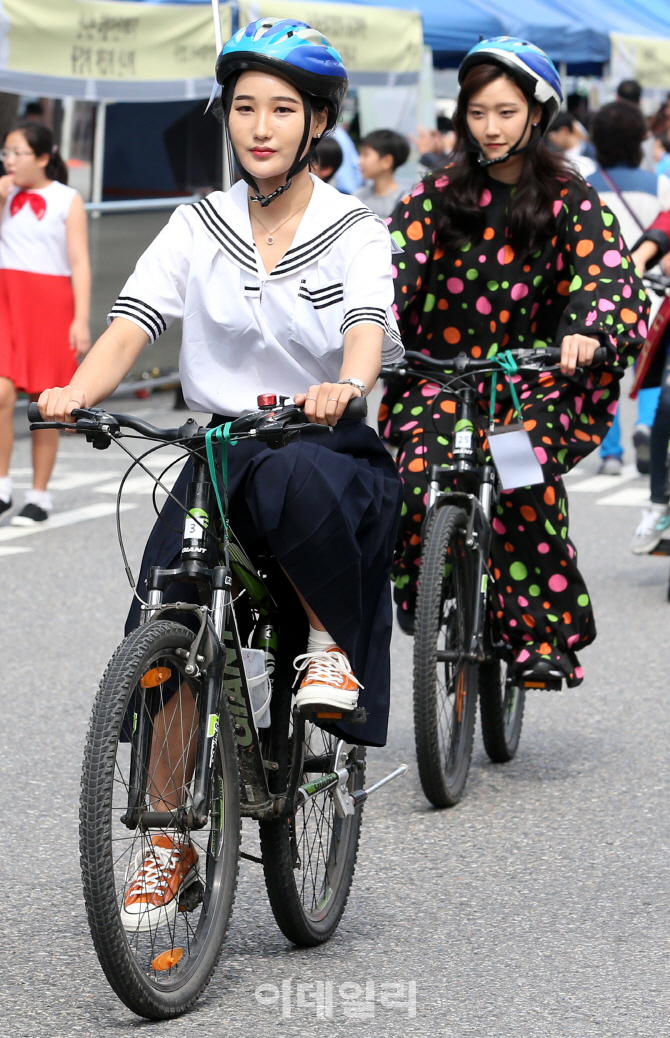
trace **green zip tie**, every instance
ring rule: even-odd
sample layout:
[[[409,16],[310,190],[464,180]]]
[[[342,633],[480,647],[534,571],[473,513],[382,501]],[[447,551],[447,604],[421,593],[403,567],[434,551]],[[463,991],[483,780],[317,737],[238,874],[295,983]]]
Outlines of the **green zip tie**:
[[[222,479],[223,485],[227,491],[228,479],[228,444],[233,445],[238,441],[229,435],[232,422],[227,422],[222,426],[216,427],[208,430],[205,436],[205,444],[208,464],[210,475],[214,488],[220,515],[224,526],[224,530],[227,530],[227,523],[218,485],[219,479],[216,464],[213,445],[214,440],[221,444],[222,464]]]
[[[509,350],[502,352],[492,359],[500,368],[504,374],[507,380],[509,385],[513,403],[517,414],[521,419],[521,405],[511,376],[517,373],[518,366],[514,358]],[[493,372],[491,378],[492,378],[490,398],[490,407],[489,414],[491,427],[495,426],[495,407],[497,387],[497,373]]]

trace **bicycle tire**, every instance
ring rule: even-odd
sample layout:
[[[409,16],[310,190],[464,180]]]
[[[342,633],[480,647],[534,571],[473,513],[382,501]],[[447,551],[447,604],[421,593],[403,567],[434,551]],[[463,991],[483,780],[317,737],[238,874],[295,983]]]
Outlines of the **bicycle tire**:
[[[84,756],[80,813],[80,850],[85,902],[93,943],[104,973],[117,996],[134,1012],[149,1019],[168,1019],[189,1010],[208,984],[220,955],[235,899],[241,826],[236,745],[226,702],[221,701],[219,730],[212,770],[212,809],[206,828],[182,831],[178,841],[196,849],[199,859],[187,890],[182,890],[173,920],[138,918],[136,929],[125,929],[120,915],[129,878],[157,834],[175,836],[176,829],[128,829],[120,819],[127,806],[131,760],[140,759],[131,743],[122,739],[129,710],[134,716],[132,731],[135,737],[137,718],[144,714],[147,734],[145,761],[138,784],[145,804],[151,806],[150,792],[158,790],[158,768],[154,769],[154,753],[169,758],[169,726],[180,724],[185,760],[198,735],[197,719],[191,719],[185,735],[186,699],[184,681],[197,693],[197,680],[184,676],[184,660],[174,650],[188,650],[195,635],[179,623],[158,619],[133,631],[119,646],[105,672],[93,707]],[[149,697],[138,686],[143,675],[160,666],[174,672],[177,689],[168,703],[167,682],[151,688]],[[169,769],[173,801],[178,804],[188,803],[188,779],[175,777],[180,769],[179,761]],[[169,799],[165,782],[162,787],[163,804]]]
[[[453,652],[462,652],[464,648],[466,618],[472,614],[473,557],[465,545],[466,514],[457,507],[445,505],[438,508],[430,524],[421,559],[421,572],[417,597],[414,646],[413,693],[415,741],[420,781],[426,798],[436,807],[451,807],[459,801],[466,785],[472,753],[477,701],[477,665],[462,661],[441,663],[435,656],[440,646]]]
[[[506,763],[512,760],[516,754],[521,734],[525,705],[525,689],[507,678],[507,663],[500,658],[487,661],[479,665],[479,693],[481,726],[484,745],[487,754],[493,763]]]
[[[353,815],[338,817],[331,789],[309,800],[288,819],[260,823],[261,854],[268,897],[277,925],[286,938],[298,946],[309,947],[325,943],[335,932],[345,910],[354,875],[359,844],[363,804],[358,805]],[[322,729],[307,722],[303,748],[305,762],[321,759],[317,771],[302,771],[301,784],[342,766],[345,760],[356,761],[347,786],[349,791],[363,788],[365,772],[365,748],[347,745],[335,761],[339,739]],[[280,768],[273,781],[276,789],[284,788],[293,753],[292,720],[293,699],[289,673],[285,668],[283,676],[277,672],[273,694],[272,742]]]

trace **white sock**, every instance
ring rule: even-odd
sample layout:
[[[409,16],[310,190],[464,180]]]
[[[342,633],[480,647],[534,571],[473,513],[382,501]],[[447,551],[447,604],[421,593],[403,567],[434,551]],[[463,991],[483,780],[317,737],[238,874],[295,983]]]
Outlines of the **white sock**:
[[[32,503],[48,512],[53,509],[53,500],[51,494],[47,491],[32,489],[27,492],[25,498],[26,503]]]
[[[328,632],[316,630],[310,624],[307,648],[307,652],[311,652],[324,651],[332,646],[336,645],[335,641]]]
[[[7,503],[11,501],[12,497],[12,479],[9,475],[5,477],[0,477],[0,500]]]

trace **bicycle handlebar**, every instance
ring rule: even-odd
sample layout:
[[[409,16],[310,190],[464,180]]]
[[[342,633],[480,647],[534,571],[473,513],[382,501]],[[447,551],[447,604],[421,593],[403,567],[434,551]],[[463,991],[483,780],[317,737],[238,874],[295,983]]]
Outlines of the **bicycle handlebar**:
[[[74,409],[72,413],[75,423],[44,422],[36,402],[30,402],[26,411],[31,430],[55,428],[81,433],[112,435],[124,428],[130,429],[148,438],[168,442],[175,442],[204,436],[208,429],[196,425],[192,419],[178,429],[160,429],[132,415],[110,413],[98,408],[86,408]],[[230,431],[231,436],[240,439],[253,438],[268,439],[299,431],[309,426],[320,428],[333,428],[310,423],[301,406],[289,405],[281,407],[260,410],[233,420]],[[341,418],[361,420],[367,416],[367,401],[363,396],[350,399]]]
[[[670,295],[670,277],[661,273],[646,272],[643,276],[643,283],[655,293],[664,297]]]
[[[413,368],[422,368],[451,375],[465,375],[484,370],[492,371],[496,370],[495,358],[473,359],[462,353],[452,359],[437,359],[418,352],[406,351],[404,359],[395,366],[386,366],[382,368],[381,375],[386,377],[411,375],[420,373]],[[547,347],[538,350],[520,348],[508,351],[522,369],[524,366],[535,367],[539,361],[554,365],[560,361],[561,347]],[[610,351],[605,347],[598,347],[594,355],[592,364],[600,364],[607,360]],[[405,361],[409,361],[410,367],[404,367]]]

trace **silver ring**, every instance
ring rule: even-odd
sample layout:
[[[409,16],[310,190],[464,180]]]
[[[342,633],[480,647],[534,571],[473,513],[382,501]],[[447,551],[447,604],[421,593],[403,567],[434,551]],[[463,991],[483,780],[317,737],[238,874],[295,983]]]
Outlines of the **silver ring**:
[[[316,400],[316,398],[314,398],[306,397],[306,400],[310,400],[315,402]]]
[[[339,400],[339,398],[328,398],[329,401],[333,401],[338,402]]]

